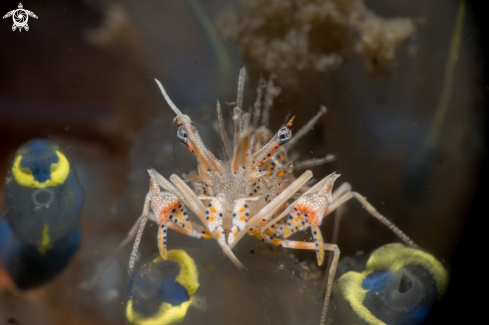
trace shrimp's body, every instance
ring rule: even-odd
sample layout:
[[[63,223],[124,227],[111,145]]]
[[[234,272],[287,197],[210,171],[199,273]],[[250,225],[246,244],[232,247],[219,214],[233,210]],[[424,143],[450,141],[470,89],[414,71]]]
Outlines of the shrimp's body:
[[[240,269],[244,267],[231,250],[246,233],[256,236],[261,240],[276,245],[290,248],[315,250],[319,266],[323,264],[326,249],[334,254],[328,277],[328,284],[321,323],[324,324],[329,298],[339,256],[338,245],[324,243],[320,228],[323,218],[352,198],[356,198],[366,208],[368,212],[387,226],[409,245],[416,246],[404,233],[376,211],[361,195],[351,190],[351,186],[345,182],[333,193],[333,183],[340,176],[334,173],[330,174],[310,188],[305,185],[312,177],[312,171],[306,171],[297,179],[291,174],[292,166],[288,161],[288,151],[314,124],[327,110],[323,107],[315,117],[292,140],[292,126],[295,116],[274,135],[267,128],[268,116],[273,97],[278,93],[271,80],[268,84],[261,80],[253,114],[242,111],[244,83],[246,71],[243,67],[240,73],[236,105],[233,112],[234,128],[234,137],[232,145],[226,135],[220,106],[218,101],[217,109],[222,138],[229,160],[223,161],[216,158],[205,146],[189,116],[182,113],[170,99],[160,82],[156,80],[167,102],[174,112],[178,128],[176,137],[196,157],[198,173],[184,176],[187,182],[193,183],[193,189],[174,173],[168,181],[153,169],[149,170],[150,178],[150,189],[146,197],[140,224],[129,265],[131,274],[143,230],[148,218],[158,223],[158,245],[162,259],[167,257],[166,233],[170,228],[190,236],[200,238],[214,238],[234,264]],[[310,228],[315,242],[306,242],[285,240],[292,234]],[[259,126],[261,101],[264,90],[265,96],[262,122],[266,125]],[[203,226],[190,220],[187,209],[191,210],[200,220]],[[129,236],[136,235],[137,226],[134,226]]]

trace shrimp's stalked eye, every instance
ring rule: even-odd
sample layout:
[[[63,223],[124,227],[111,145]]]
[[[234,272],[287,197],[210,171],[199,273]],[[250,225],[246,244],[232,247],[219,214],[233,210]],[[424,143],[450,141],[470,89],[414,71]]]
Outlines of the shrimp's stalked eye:
[[[180,126],[177,131],[177,137],[180,142],[184,144],[186,144],[188,140],[188,135],[184,127],[182,126]]]
[[[292,136],[292,132],[291,129],[286,126],[286,127],[281,128],[278,132],[278,142],[280,145],[284,145],[286,143],[290,140]]]

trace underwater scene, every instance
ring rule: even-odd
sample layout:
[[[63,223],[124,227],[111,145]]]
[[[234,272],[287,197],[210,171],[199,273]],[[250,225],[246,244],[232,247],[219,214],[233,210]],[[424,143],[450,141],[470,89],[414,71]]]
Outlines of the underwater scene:
[[[475,297],[483,284],[482,263],[466,263],[481,260],[484,235],[480,221],[487,215],[483,190],[487,157],[486,140],[487,50],[480,6],[468,0],[237,0],[96,0],[21,2],[0,1],[0,211],[0,325],[38,325],[307,324],[330,325],[355,324],[446,324],[463,314],[465,324],[484,308],[483,299]]]

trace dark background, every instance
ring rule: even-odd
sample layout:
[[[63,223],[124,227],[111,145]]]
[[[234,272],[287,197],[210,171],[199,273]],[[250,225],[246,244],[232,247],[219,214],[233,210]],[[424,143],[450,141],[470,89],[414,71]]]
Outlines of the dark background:
[[[437,304],[428,322],[430,324],[467,323],[480,322],[484,317],[486,304],[481,291],[485,286],[482,279],[485,275],[484,267],[485,263],[481,260],[481,264],[477,262],[483,255],[488,243],[484,239],[487,235],[486,223],[488,190],[487,186],[489,179],[489,162],[485,154],[478,169],[476,193],[470,206],[467,223],[464,228],[462,237],[459,244],[453,254],[452,265],[464,265],[464,267],[452,268],[451,284],[443,300]],[[489,22],[485,14],[486,6],[483,1],[468,1],[475,23],[480,33],[480,42],[479,46],[480,54],[478,62],[483,77],[479,86],[485,88],[484,100],[480,105],[480,109],[485,111],[483,135],[486,143],[486,151],[489,140],[489,126],[487,101],[489,78]]]
[[[0,178],[4,177],[17,147],[33,138],[48,138],[58,142],[67,152],[68,157],[77,168],[86,196],[82,220],[83,243],[80,252],[62,275],[47,287],[23,296],[0,291],[0,323],[3,311],[8,310],[12,318],[32,324],[50,319],[53,324],[118,324],[122,322],[121,293],[126,277],[125,269],[129,252],[122,252],[102,285],[90,294],[80,293],[77,284],[94,274],[96,268],[128,230],[140,212],[148,184],[146,169],[152,166],[165,176],[195,169],[194,159],[176,141],[172,114],[152,81],[155,76],[162,81],[174,102],[194,119],[205,142],[218,154],[223,150],[215,130],[215,100],[233,102],[239,68],[250,64],[242,59],[234,42],[221,40],[231,63],[228,71],[224,69],[207,32],[186,1],[114,2],[94,1],[23,2],[24,7],[37,14],[40,19],[29,18],[29,32],[11,32],[11,19],[0,20]],[[407,40],[397,52],[394,74],[390,80],[372,79],[367,73],[362,58],[351,54],[339,69],[325,76],[305,76],[306,81],[293,89],[284,88],[272,111],[271,131],[277,130],[287,114],[297,114],[296,130],[310,119],[323,103],[329,112],[297,148],[301,160],[335,153],[339,160],[313,169],[316,179],[335,171],[342,175],[337,184],[346,181],[423,248],[451,266],[452,278],[448,293],[435,309],[429,323],[477,320],[483,310],[485,239],[487,171],[487,95],[489,91],[488,66],[488,25],[482,1],[469,1],[463,32],[463,45],[457,67],[453,103],[434,150],[427,155],[421,148],[438,101],[458,1],[428,1],[367,1],[367,6],[383,17],[411,16],[415,19],[426,17],[428,24],[417,24],[416,38]],[[368,254],[377,247],[398,239],[366,213],[358,203],[348,203],[339,238],[342,256],[351,256],[360,251]],[[199,1],[212,22],[227,8],[237,6],[224,1]],[[201,246],[218,252],[217,246],[171,233],[169,245]],[[154,227],[146,231],[142,249],[144,257],[156,252]],[[254,71],[248,80],[245,101],[253,103],[260,71]],[[0,15],[17,7],[18,1],[1,1]],[[330,237],[332,219],[326,219],[322,227],[326,240]],[[408,55],[409,46],[417,46],[417,56]],[[313,254],[301,253],[300,259],[314,259]],[[247,250],[257,243],[251,239],[242,249]],[[9,288],[1,275],[0,288]],[[60,311],[59,306],[68,302],[70,307]],[[25,307],[33,312],[26,316]]]

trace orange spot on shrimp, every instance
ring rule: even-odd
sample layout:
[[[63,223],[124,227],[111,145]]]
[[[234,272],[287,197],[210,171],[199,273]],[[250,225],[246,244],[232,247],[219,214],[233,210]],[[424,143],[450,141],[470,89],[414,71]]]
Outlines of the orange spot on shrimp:
[[[271,240],[271,243],[274,245],[279,246],[281,244],[281,240],[277,238],[275,238]]]

